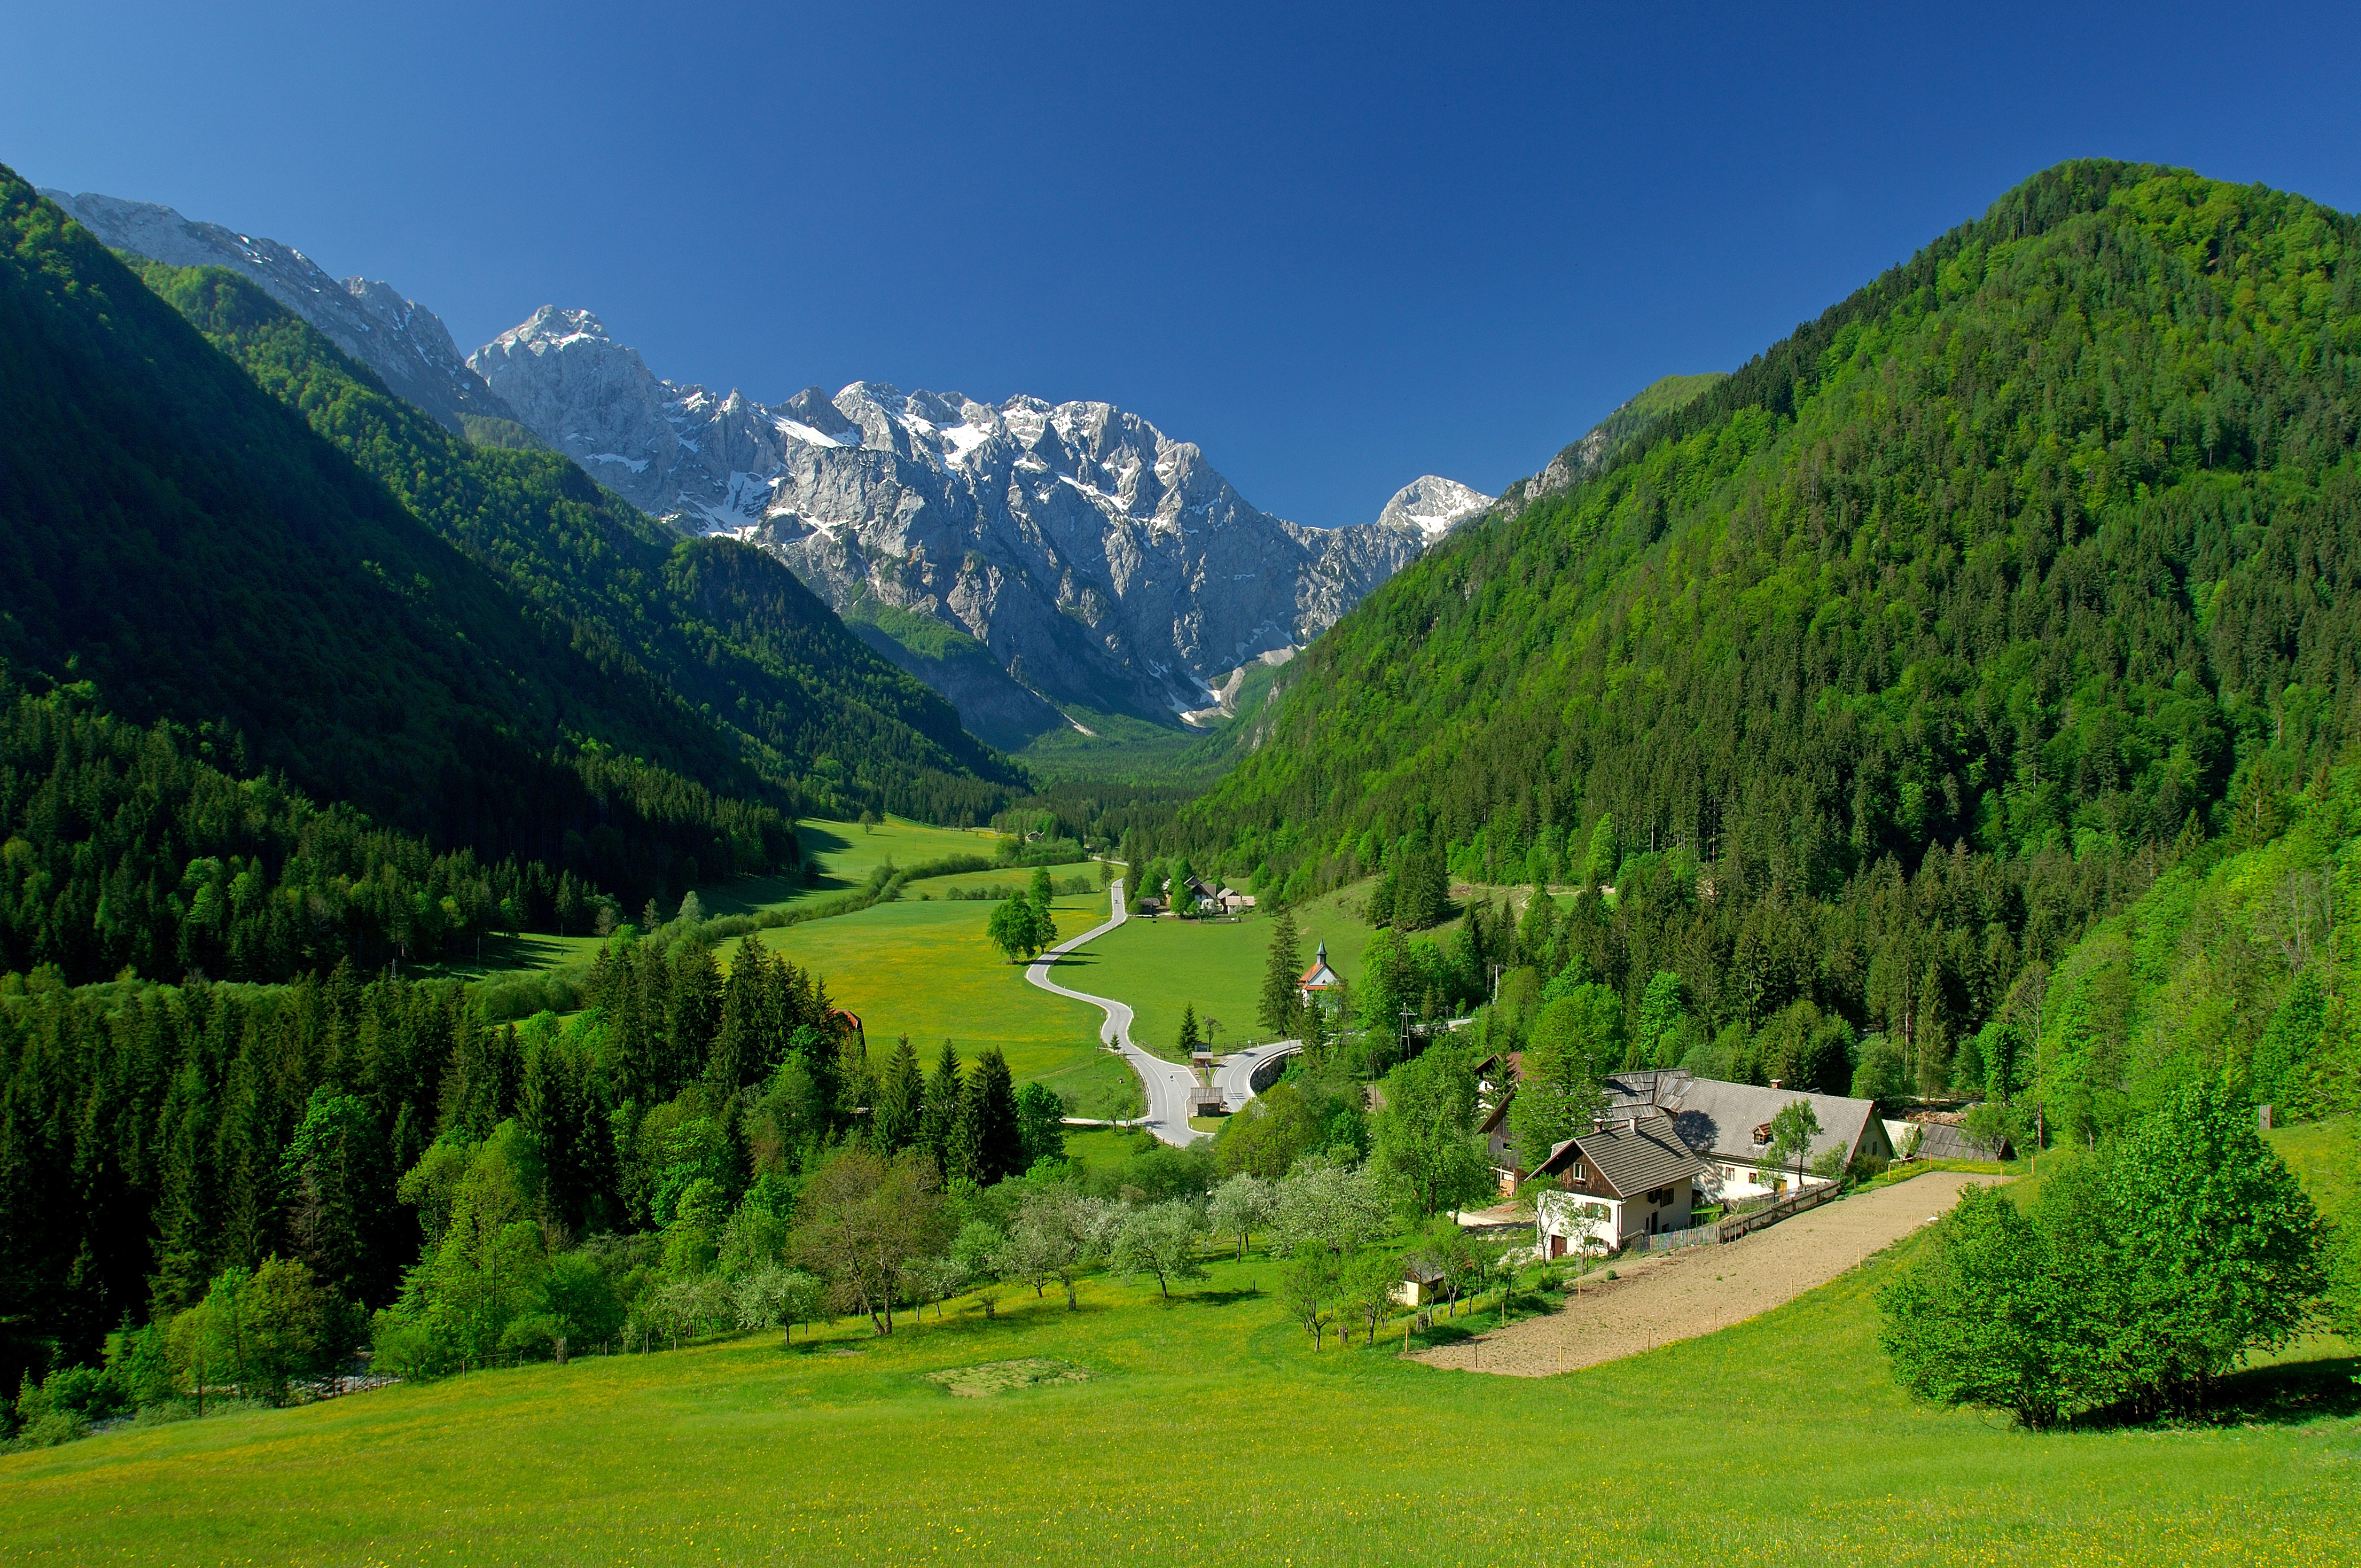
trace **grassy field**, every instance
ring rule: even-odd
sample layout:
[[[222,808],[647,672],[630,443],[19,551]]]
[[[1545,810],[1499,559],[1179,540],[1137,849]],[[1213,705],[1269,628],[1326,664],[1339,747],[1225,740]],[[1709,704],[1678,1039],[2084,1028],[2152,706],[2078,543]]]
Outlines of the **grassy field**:
[[[958,873],[906,883],[903,897],[906,899],[942,898],[953,891],[971,893],[982,889],[1008,889],[1021,894],[1029,887],[1035,867],[1018,867]],[[1087,878],[1094,890],[1100,885],[1099,862],[1087,861],[1046,867],[1054,882],[1065,882],[1077,876]]]
[[[1210,1016],[1222,1022],[1217,1048],[1268,1036],[1256,1019],[1273,919],[1257,913],[1237,923],[1135,919],[1066,959],[1058,967],[1058,980],[1071,988],[1125,1000],[1135,1008],[1134,1038],[1144,1048],[1174,1058],[1183,1005],[1193,1005],[1201,1021]],[[1357,916],[1369,893],[1364,884],[1312,900],[1295,910],[1303,958],[1308,966],[1317,943],[1326,940],[1331,964],[1350,981],[1357,976],[1360,955],[1372,932]]]
[[[798,823],[797,833],[806,854],[823,869],[818,883],[807,883],[802,876],[745,879],[699,889],[699,898],[708,915],[758,914],[765,910],[789,908],[831,897],[862,884],[873,870],[890,858],[897,867],[906,868],[956,855],[993,856],[1003,837],[987,831],[939,828],[890,817],[872,831],[864,831],[857,823],[809,820]]]
[[[906,897],[842,916],[775,928],[757,934],[765,946],[823,977],[833,1000],[861,1016],[873,1058],[891,1049],[896,1036],[907,1033],[929,1070],[944,1038],[955,1041],[962,1060],[972,1062],[983,1047],[999,1046],[1018,1080],[1040,1078],[1061,1089],[1100,1082],[1122,1063],[1097,1047],[1102,1014],[1093,1007],[1045,992],[1025,982],[1023,966],[1005,962],[987,938],[985,927],[994,905],[983,901],[923,901]],[[1060,897],[1053,905],[1061,932],[1076,934],[1105,917],[1106,896],[1097,893]]]
[[[2361,1224],[2361,1118],[2345,1116],[2274,1129],[2266,1138],[2287,1164],[2301,1176],[2323,1213],[2345,1224]]]
[[[770,1333],[664,1354],[487,1373],[293,1409],[115,1433],[0,1461],[0,1558],[20,1568],[65,1563],[532,1564],[1031,1563],[1776,1564],[2323,1564],[2353,1563],[2361,1447],[2349,1355],[2233,1379],[2236,1419],[2201,1428],[2026,1435],[1993,1420],[1913,1406],[1894,1388],[1874,1343],[1873,1292],[1893,1266],[1884,1255],[1784,1308],[1708,1336],[1558,1378],[1516,1379],[1431,1369],[1400,1358],[1400,1330],[1376,1348],[1315,1353],[1272,1298],[1278,1266],[1256,1255],[1159,1300],[1152,1282],[1085,1281],[1081,1312],[1014,1290],[989,1321],[967,1300],[881,1342],[851,1321],[787,1350]],[[994,1367],[951,1384],[1006,1391],[964,1398],[928,1374]]]

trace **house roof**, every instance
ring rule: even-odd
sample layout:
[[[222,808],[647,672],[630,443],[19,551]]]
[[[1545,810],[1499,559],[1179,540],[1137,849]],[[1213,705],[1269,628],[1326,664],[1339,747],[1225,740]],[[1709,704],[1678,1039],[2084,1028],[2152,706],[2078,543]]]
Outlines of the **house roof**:
[[[1626,1199],[1697,1175],[1703,1164],[1698,1153],[1684,1142],[1672,1117],[1659,1114],[1613,1121],[1598,1132],[1581,1135],[1556,1146],[1538,1173],[1550,1174],[1566,1168],[1578,1152],[1617,1196]]]
[[[1917,1157],[1980,1161],[2006,1159],[2013,1152],[2005,1137],[1997,1149],[1973,1139],[1954,1117],[1933,1115],[1911,1115],[1902,1124],[1916,1124],[1921,1136],[1916,1152]]]
[[[1639,1069],[1622,1070],[1601,1079],[1601,1087],[1609,1109],[1676,1103],[1681,1092],[1694,1080],[1694,1075],[1686,1069]]]
[[[1672,1117],[1683,1140],[1708,1157],[1760,1163],[1767,1158],[1766,1146],[1754,1143],[1754,1134],[1786,1106],[1800,1100],[1811,1105],[1821,1131],[1813,1139],[1806,1160],[1817,1159],[1829,1149],[1841,1147],[1850,1160],[1876,1110],[1873,1101],[1694,1078],[1680,1091]]]

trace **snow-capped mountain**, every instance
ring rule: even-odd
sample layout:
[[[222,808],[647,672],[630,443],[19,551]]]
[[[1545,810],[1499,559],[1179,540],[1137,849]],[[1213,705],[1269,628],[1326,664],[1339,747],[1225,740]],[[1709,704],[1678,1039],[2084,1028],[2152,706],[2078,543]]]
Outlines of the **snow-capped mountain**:
[[[1381,524],[1414,527],[1430,541],[1441,538],[1466,520],[1484,511],[1494,499],[1455,481],[1435,476],[1425,476],[1399,490],[1380,512],[1378,521]]]
[[[1232,671],[1308,641],[1489,498],[1444,478],[1424,477],[1398,493],[1375,522],[1332,530],[1303,527],[1256,510],[1190,444],[1110,404],[1014,398],[998,404],[860,381],[829,397],[816,387],[775,406],[660,380],[588,312],[545,308],[468,359],[531,430],[638,505],[691,532],[726,531],[772,550],[881,648],[946,693],[978,732],[1005,746],[1076,719],[1051,707],[1172,716],[1214,712]]]
[[[335,280],[302,253],[271,239],[245,236],[215,224],[189,220],[170,206],[45,189],[40,193],[71,214],[106,246],[178,267],[221,266],[245,275],[379,375],[390,389],[463,434],[461,414],[514,419],[510,411],[466,365],[442,320],[386,283],[359,278]]]

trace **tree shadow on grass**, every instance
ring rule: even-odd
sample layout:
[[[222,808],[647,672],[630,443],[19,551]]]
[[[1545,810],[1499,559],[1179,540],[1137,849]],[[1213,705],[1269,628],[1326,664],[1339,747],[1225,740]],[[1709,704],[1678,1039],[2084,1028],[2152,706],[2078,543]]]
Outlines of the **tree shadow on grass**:
[[[2097,1411],[2080,1417],[2072,1423],[2077,1431],[2290,1424],[2361,1415],[2361,1354],[2306,1360],[2244,1370],[2223,1378],[2214,1387],[2203,1410],[2146,1418],[2123,1410]]]
[[[1235,1288],[1217,1290],[1211,1289],[1192,1291],[1176,1295],[1173,1299],[1176,1303],[1183,1301],[1204,1307],[1228,1307],[1239,1302],[1259,1299],[1265,1294],[1257,1288]]]
[[[1469,1319],[1437,1320],[1429,1327],[1413,1331],[1412,1343],[1421,1348],[1434,1348],[1465,1343],[1479,1336],[1487,1328],[1498,1325],[1480,1323]]]

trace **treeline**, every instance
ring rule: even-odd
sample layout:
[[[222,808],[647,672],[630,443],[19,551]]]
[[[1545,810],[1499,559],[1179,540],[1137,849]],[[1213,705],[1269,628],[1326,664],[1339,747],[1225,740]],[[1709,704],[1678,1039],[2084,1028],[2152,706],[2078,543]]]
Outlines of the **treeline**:
[[[239,778],[200,755],[220,750],[161,720],[143,730],[95,710],[86,693],[11,694],[0,719],[0,970],[22,972],[50,965],[76,984],[119,974],[279,981],[348,960],[364,969],[472,955],[485,935],[525,930],[582,932],[623,899],[658,898],[705,878],[787,870],[801,862],[792,823],[773,808],[726,798],[625,758],[583,757],[571,769],[605,823],[555,838],[549,859],[481,861],[467,848],[439,853],[417,837],[380,828],[349,805],[316,806],[275,773]]]
[[[2353,734],[2360,642],[2361,225],[2297,198],[2150,169],[2075,164],[2042,176],[1631,443],[1596,479],[1446,543],[1378,591],[1299,660],[1271,740],[1182,818],[1173,842],[1194,861],[1290,899],[1373,874],[1420,891],[1400,926],[1428,919],[1435,863],[1459,883],[1553,886],[1589,974],[1633,1018],[1660,974],[1674,975],[1695,1035],[1742,1066],[1775,1020],[1882,1043],[1896,1086],[1984,1085],[1991,1063],[1962,1053],[2099,919],[2125,908],[2196,845],[2259,843]],[[2121,1082],[2092,1093],[2093,1125],[2126,1113]]]
[[[731,1209],[765,1178],[787,1182],[847,1142],[927,1157],[941,1176],[989,1186],[1062,1151],[1061,1102],[1039,1085],[1016,1086],[997,1050],[964,1067],[948,1041],[928,1074],[906,1039],[875,1063],[855,1020],[831,1004],[819,981],[746,938],[726,969],[697,940],[649,941],[628,925],[600,952],[581,1014],[494,1026],[481,1023],[456,984],[360,978],[350,964],[277,988],[208,982],[66,987],[51,970],[0,983],[0,1321],[9,1325],[4,1381],[21,1366],[90,1356],[107,1330],[192,1309],[225,1269],[257,1270],[274,1255],[299,1261],[338,1299],[373,1309],[392,1302],[484,1146],[497,1145],[533,1222],[559,1238],[664,1228],[687,1202]]]

